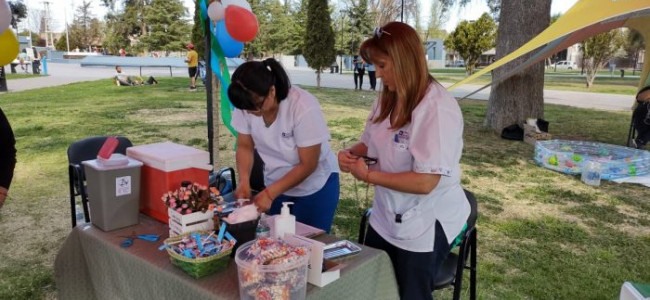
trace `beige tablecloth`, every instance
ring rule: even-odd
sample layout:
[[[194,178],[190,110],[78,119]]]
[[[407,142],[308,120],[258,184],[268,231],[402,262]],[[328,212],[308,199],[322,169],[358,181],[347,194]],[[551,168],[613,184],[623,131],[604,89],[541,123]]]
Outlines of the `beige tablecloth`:
[[[82,224],[74,228],[57,254],[55,265],[55,277],[60,299],[179,299],[239,299],[237,268],[234,259],[230,260],[228,267],[224,270],[200,279],[193,278],[171,264],[166,252],[157,249],[168,235],[168,226],[141,215],[139,225],[109,232],[105,232],[89,224]],[[398,299],[397,288],[394,274],[390,260],[385,252],[364,246],[358,255],[338,259],[337,262],[345,264],[339,279],[322,288],[308,284],[307,299]],[[134,234],[159,234],[162,240],[154,243],[136,239],[130,248],[119,247],[124,235]],[[321,236],[316,238],[327,243],[337,240],[332,236]]]

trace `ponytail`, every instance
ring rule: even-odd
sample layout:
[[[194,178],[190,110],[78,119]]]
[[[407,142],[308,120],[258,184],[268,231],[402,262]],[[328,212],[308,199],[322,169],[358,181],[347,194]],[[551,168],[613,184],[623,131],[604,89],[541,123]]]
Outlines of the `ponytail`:
[[[254,110],[255,106],[253,100],[254,96],[267,96],[271,86],[274,86],[276,91],[276,98],[279,103],[287,97],[290,87],[290,82],[287,73],[275,59],[270,58],[263,61],[253,61],[245,62],[236,69],[231,78],[231,84],[228,89],[228,95],[232,104],[238,109],[247,110]]]

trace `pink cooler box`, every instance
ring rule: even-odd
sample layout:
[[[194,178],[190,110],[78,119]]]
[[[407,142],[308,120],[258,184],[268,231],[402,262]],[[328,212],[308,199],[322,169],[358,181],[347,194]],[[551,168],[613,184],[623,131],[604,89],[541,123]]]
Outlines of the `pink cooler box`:
[[[164,223],[168,223],[168,214],[166,205],[161,200],[164,193],[180,188],[182,181],[191,181],[207,186],[209,181],[209,171],[213,169],[209,162],[209,152],[170,142],[164,142],[127,148],[127,156],[140,161],[144,164],[141,171],[141,186],[140,211]]]

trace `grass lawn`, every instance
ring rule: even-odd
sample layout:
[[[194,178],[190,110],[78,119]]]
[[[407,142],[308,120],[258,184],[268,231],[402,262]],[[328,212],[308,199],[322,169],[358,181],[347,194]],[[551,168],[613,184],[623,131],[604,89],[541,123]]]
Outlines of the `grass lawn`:
[[[650,283],[650,189],[636,185],[605,182],[597,188],[582,184],[578,177],[568,176],[538,167],[533,160],[533,147],[521,142],[506,141],[481,127],[487,102],[467,100],[461,103],[465,119],[465,146],[462,160],[463,186],[475,193],[479,202],[478,237],[479,249],[478,293],[480,299],[615,299],[623,282],[629,280]],[[187,91],[185,78],[161,78],[159,86],[115,87],[109,79],[2,95],[0,105],[11,122],[17,139],[18,163],[9,198],[0,214],[0,283],[0,299],[57,298],[52,269],[55,255],[70,230],[66,148],[73,141],[92,135],[120,134],[129,137],[135,145],[167,140],[207,150],[205,93]],[[589,140],[623,145],[629,124],[630,113],[606,112],[547,105],[545,118],[550,122],[550,132],[559,138]],[[358,139],[375,93],[347,90],[306,88],[319,98],[332,134],[332,147],[335,152]],[[366,198],[366,187],[343,173],[340,204],[334,220],[333,235],[356,240],[360,215],[370,204],[372,190]],[[222,126],[220,133],[219,167],[233,165],[233,140]],[[441,299],[451,299],[450,290],[435,294]]]
[[[606,76],[602,77],[596,77],[594,84],[591,89],[587,89],[584,77],[578,77],[579,73],[557,72],[547,72],[545,76],[545,89],[583,92],[604,93],[628,95],[634,96],[638,90],[638,85],[639,79],[629,77],[621,78],[617,76],[610,77]],[[433,72],[433,76],[440,82],[453,83],[459,82],[466,77],[464,72],[460,73],[456,72],[438,73]],[[469,84],[479,84],[483,85],[491,82],[492,78],[490,74],[480,76]]]
[[[18,79],[28,78],[35,77],[40,77],[44,75],[37,75],[26,73],[16,73],[14,74],[10,73],[6,73],[6,78],[7,80]]]

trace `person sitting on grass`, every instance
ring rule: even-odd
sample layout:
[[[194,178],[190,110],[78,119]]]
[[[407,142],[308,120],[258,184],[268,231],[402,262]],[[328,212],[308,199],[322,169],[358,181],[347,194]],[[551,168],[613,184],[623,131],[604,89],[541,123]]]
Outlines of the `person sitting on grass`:
[[[121,86],[128,86],[145,85],[158,84],[158,82],[153,76],[149,76],[148,80],[145,83],[140,76],[130,76],[123,73],[120,66],[115,66],[116,73],[114,79],[116,85]]]
[[[633,114],[634,126],[637,133],[637,137],[633,141],[635,148],[639,149],[643,149],[650,140],[650,84],[648,84],[637,93],[635,107]]]

